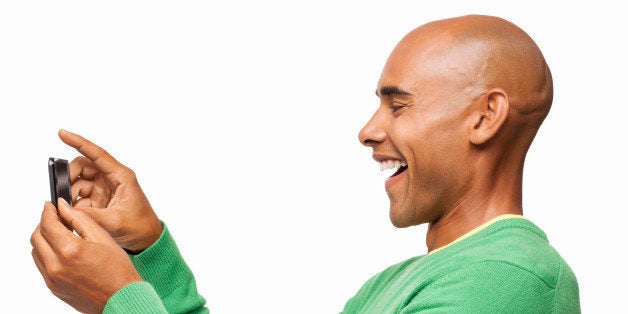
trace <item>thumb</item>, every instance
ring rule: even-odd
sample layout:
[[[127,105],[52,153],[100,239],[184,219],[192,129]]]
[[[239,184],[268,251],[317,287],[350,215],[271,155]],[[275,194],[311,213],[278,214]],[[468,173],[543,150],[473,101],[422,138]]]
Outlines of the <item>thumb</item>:
[[[61,219],[66,225],[76,231],[77,234],[82,238],[87,241],[103,243],[114,242],[108,233],[91,217],[87,214],[70,206],[63,198],[59,198],[57,204],[58,204],[57,208]]]
[[[82,206],[77,206],[74,210],[80,211],[91,217],[97,224],[106,230],[112,230],[119,223],[115,220],[116,216],[111,208],[102,208]]]

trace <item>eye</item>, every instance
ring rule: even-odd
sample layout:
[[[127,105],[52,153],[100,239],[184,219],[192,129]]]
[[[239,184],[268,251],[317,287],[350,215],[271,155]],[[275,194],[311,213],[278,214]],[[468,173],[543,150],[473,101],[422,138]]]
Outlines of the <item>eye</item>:
[[[403,108],[407,106],[404,105],[399,103],[393,102],[389,107],[392,111],[394,113]]]

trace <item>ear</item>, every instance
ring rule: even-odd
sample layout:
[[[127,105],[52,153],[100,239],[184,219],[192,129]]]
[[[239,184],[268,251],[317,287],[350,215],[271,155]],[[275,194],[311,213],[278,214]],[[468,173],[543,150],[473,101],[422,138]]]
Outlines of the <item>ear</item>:
[[[510,109],[508,96],[502,89],[491,89],[477,100],[476,106],[477,110],[474,112],[473,123],[469,138],[471,143],[475,145],[483,145],[493,138],[494,138],[506,121]]]

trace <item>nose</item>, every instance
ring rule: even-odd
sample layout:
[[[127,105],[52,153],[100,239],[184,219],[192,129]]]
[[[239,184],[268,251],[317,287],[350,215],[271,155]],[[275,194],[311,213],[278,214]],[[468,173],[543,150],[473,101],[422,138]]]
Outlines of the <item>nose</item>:
[[[380,107],[373,115],[371,118],[360,131],[358,135],[360,142],[364,145],[368,147],[373,147],[380,143],[384,142],[386,138],[385,119],[382,113],[382,108]]]

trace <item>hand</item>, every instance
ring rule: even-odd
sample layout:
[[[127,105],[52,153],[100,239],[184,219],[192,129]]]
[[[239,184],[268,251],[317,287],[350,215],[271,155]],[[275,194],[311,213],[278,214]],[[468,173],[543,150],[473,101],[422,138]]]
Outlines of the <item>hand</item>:
[[[79,311],[89,313],[101,313],[109,298],[120,289],[131,283],[142,280],[124,250],[113,240],[109,234],[84,212],[70,207],[61,197],[58,202],[58,216],[57,209],[49,202],[45,203],[40,223],[36,228],[31,237],[32,255],[36,265],[53,294]],[[76,230],[75,235],[69,228]]]
[[[163,227],[142,190],[133,171],[121,164],[102,148],[82,137],[61,129],[58,134],[63,142],[76,149],[85,157],[78,157],[70,163],[70,173],[71,187],[74,206],[89,213],[95,221],[103,227],[121,247],[133,253],[139,253],[154,243],[162,233]]]

